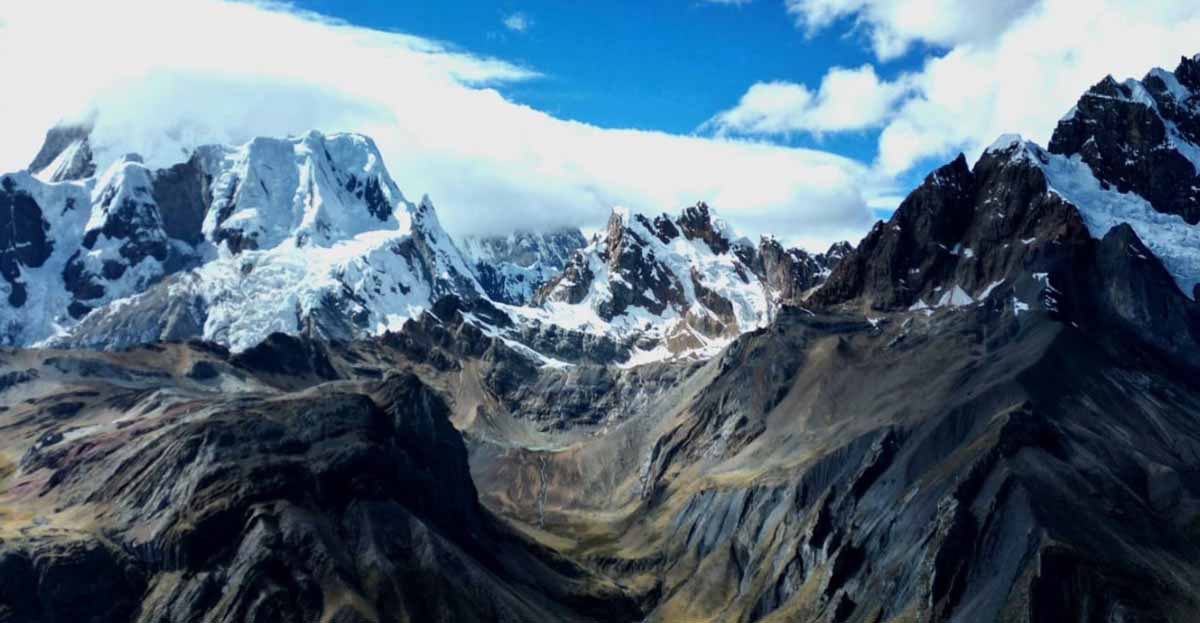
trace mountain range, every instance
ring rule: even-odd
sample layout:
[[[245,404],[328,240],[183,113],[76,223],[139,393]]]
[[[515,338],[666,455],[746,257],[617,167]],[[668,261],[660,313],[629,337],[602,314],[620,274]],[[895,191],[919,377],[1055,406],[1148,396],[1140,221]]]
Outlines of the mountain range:
[[[938,168],[855,246],[843,243],[819,254],[740,237],[703,202],[672,214],[644,215],[616,208],[601,232],[557,230],[454,239],[441,227],[431,200],[409,201],[392,179],[371,139],[351,133],[254,140],[242,146],[197,146],[167,169],[91,144],[87,127],[56,127],[27,171],[0,176],[0,621],[591,621],[1184,623],[1200,617],[1200,288],[1200,54],[1138,80],[1099,82],[1061,119],[1047,146],[1003,135],[972,164],[963,155]]]
[[[608,342],[623,361],[709,353],[742,332],[766,323],[772,309],[818,284],[832,261],[764,239],[758,246],[739,238],[702,203],[674,218],[615,211],[604,234],[588,242],[579,230],[523,231],[506,236],[471,236],[456,244],[441,226],[431,200],[409,201],[392,180],[373,141],[361,135],[311,133],[287,139],[260,138],[239,146],[198,146],[182,163],[150,170],[136,153],[96,162],[85,126],[52,129],[28,170],[0,178],[9,234],[4,241],[4,305],[0,307],[0,340],[11,346],[47,345],[112,349],[164,340],[205,339],[241,352],[277,331],[347,341],[396,331],[447,295],[503,305],[519,326],[533,332],[547,325]]]

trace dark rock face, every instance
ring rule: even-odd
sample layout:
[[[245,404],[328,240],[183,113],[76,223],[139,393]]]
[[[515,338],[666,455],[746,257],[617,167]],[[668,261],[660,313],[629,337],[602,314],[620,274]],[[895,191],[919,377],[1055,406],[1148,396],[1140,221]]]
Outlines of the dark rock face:
[[[156,171],[153,176],[152,196],[159,209],[163,230],[169,237],[195,245],[204,238],[201,229],[208,207],[212,202],[210,185],[211,177],[205,173],[199,161],[199,157],[195,154],[188,162],[175,165],[168,169]]]
[[[1090,244],[1090,238],[1076,210],[1057,195],[1048,192],[1044,174],[1030,161],[1015,157],[1020,147],[1015,145],[1007,149],[987,152],[971,171],[962,156],[929,176],[901,205],[888,223],[879,222],[856,249],[837,265],[827,281],[813,296],[814,302],[830,305],[860,299],[876,310],[901,309],[923,302],[932,305],[954,285],[973,296],[995,283],[1013,284],[1034,265],[1053,266],[1074,254],[1076,249]]]
[[[889,223],[879,223],[812,298],[821,304],[866,303],[875,310],[900,310],[933,303],[954,285],[973,297],[985,293],[1034,300],[1062,321],[1099,330],[1137,334],[1137,339],[1194,365],[1200,337],[1200,308],[1183,294],[1168,273],[1127,224],[1115,228],[1098,241],[1090,237],[1075,206],[1047,190],[1046,177],[1035,165],[1016,145],[987,152],[970,172],[960,160],[953,164],[959,183],[946,187],[933,175],[901,205]],[[929,229],[930,218],[947,221],[942,229]]]
[[[146,579],[128,555],[99,541],[77,541],[58,543],[36,543],[27,551],[0,548],[0,619],[17,623],[84,621],[117,623],[131,620],[138,611],[139,599],[146,586]]]
[[[62,275],[63,282],[76,299],[69,313],[78,320],[91,309],[91,302],[104,297],[107,292],[106,282],[121,280],[128,269],[151,257],[162,264],[167,261],[170,248],[158,207],[149,187],[141,184],[148,179],[148,173],[136,165],[129,165],[133,170],[122,184],[114,184],[100,190],[99,208],[104,214],[104,220],[100,225],[84,232],[82,248],[74,253],[65,265]],[[107,243],[117,242],[116,255],[98,247],[102,236]],[[87,251],[96,251],[105,259],[95,262]]]
[[[442,369],[456,369],[463,357],[487,357],[497,364],[530,372],[537,369],[526,354],[518,352],[503,341],[488,336],[475,324],[465,321],[464,313],[470,314],[490,327],[502,330],[516,342],[560,361],[588,365],[613,365],[628,361],[633,343],[622,343],[610,338],[566,329],[552,324],[543,325],[534,323],[517,325],[502,311],[483,298],[466,300],[453,296],[441,298],[429,312],[407,322],[400,333],[387,335],[385,342],[391,347],[399,350],[412,360],[430,364]],[[516,376],[514,382],[521,384],[528,380]]]
[[[78,250],[67,262],[62,275],[63,281],[67,289],[76,299],[72,304],[77,305],[69,311],[77,319],[81,318],[92,309],[81,301],[89,301],[103,297],[106,292],[99,275],[92,274],[85,266]]]
[[[1200,223],[1200,193],[1196,166],[1175,143],[1181,140],[1196,145],[1200,144],[1200,89],[1195,88],[1196,61],[1184,58],[1173,75],[1156,69],[1139,82],[1118,83],[1109,76],[1089,90],[1079,101],[1073,113],[1059,123],[1049,145],[1051,153],[1080,156],[1091,168],[1098,179],[1122,192],[1134,192],[1145,198],[1160,212],[1180,215],[1189,223]]]
[[[101,234],[111,240],[122,240],[118,254],[131,264],[136,264],[148,257],[164,262],[167,256],[167,242],[163,232],[162,218],[150,188],[133,181],[133,188],[107,187],[101,191],[99,206],[106,216],[102,225],[98,228],[85,231],[83,245],[86,249],[94,249]]]
[[[610,319],[624,313],[632,306],[644,307],[654,314],[662,314],[670,304],[686,305],[683,286],[669,269],[656,261],[651,250],[647,248],[647,242],[638,234],[624,227],[623,222],[619,219],[611,219],[608,228],[608,244],[605,254],[600,257],[609,264],[610,270],[615,270],[628,279],[612,285],[613,294],[612,301],[600,311],[603,318]]]
[[[345,185],[346,190],[354,193],[356,197],[363,200],[366,204],[369,214],[382,222],[387,220],[391,213],[391,208],[383,193],[380,183],[377,178],[360,179],[350,174]]]
[[[1097,293],[1096,313],[1100,322],[1114,329],[1135,333],[1139,339],[1192,365],[1200,365],[1200,307],[1185,297],[1159,261],[1126,223],[1112,229],[1100,242],[1096,250],[1095,271],[1090,272],[1089,288]]]
[[[210,362],[202,360],[194,363],[190,369],[187,376],[192,379],[200,381],[206,381],[220,377],[220,369]]]
[[[654,314],[662,314],[669,305],[685,305],[683,286],[669,269],[656,261],[648,242],[638,232],[626,227],[622,216],[615,214],[610,218],[606,229],[605,244],[598,258],[613,271],[622,275],[622,279],[611,283],[612,299],[599,310],[602,317],[609,320],[624,313],[631,306],[643,307]],[[562,283],[570,283],[564,294],[557,294],[564,302],[579,304],[588,293],[594,276],[587,255],[578,252],[559,277],[546,285],[534,300],[534,305],[540,305],[551,296],[556,286]]]
[[[508,284],[509,279],[501,270],[489,264],[479,263],[474,266],[476,278],[492,300],[509,304],[521,304],[520,300],[510,295]],[[526,278],[524,275],[518,275],[511,278],[519,284],[523,284]]]
[[[186,288],[191,279],[185,274],[170,275],[142,295],[133,300],[118,314],[102,313],[87,315],[93,308],[76,300],[68,311],[80,320],[69,336],[61,339],[60,344],[65,347],[97,349],[119,349],[159,341],[182,341],[202,335],[207,314],[206,304],[200,297],[193,295],[169,295],[173,287]],[[98,289],[92,289],[90,280],[76,280],[73,272],[64,273],[64,279],[76,298],[84,301],[104,294]],[[70,272],[74,263],[68,263],[67,268]]]
[[[714,314],[717,319],[722,323],[722,327],[714,327],[709,330],[714,334],[720,334],[728,330],[737,331],[737,320],[732,303],[721,294],[718,290],[710,288],[704,285],[698,272],[693,268],[690,275],[693,289],[698,301]]]
[[[717,230],[707,204],[700,202],[696,206],[685,208],[676,222],[683,235],[690,239],[699,239],[704,241],[714,253],[719,254],[728,252],[730,242]],[[669,233],[664,231],[664,235]]]
[[[27,369],[25,370],[16,370],[8,372],[0,373],[0,392],[16,386],[36,379],[39,375],[36,369]]]
[[[824,282],[836,264],[854,248],[845,242],[834,244],[827,253],[812,255],[800,249],[785,249],[775,238],[763,238],[758,245],[757,254],[747,252],[751,265],[759,274],[770,295],[776,300],[786,303],[798,303],[808,291]]]
[[[0,275],[9,285],[8,305],[19,308],[24,304],[26,296],[26,286],[21,279],[21,266],[40,267],[49,257],[53,249],[53,241],[48,239],[49,224],[44,220],[40,206],[28,193],[19,189],[11,177],[5,176],[0,181]]]
[[[263,342],[233,357],[232,362],[237,365],[276,375],[321,380],[330,380],[338,378],[321,343],[302,337],[293,336],[281,333],[273,333]]]

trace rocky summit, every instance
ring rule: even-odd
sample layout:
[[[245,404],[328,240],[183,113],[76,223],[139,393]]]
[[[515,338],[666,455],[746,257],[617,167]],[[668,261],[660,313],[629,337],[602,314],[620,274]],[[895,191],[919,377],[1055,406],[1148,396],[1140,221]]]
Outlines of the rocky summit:
[[[1195,186],[1200,164],[1200,63],[1194,58],[1123,84],[1108,77],[1084,94],[1045,146],[1004,135],[972,163],[963,155],[938,168],[859,242],[815,253],[739,236],[704,202],[656,217],[618,208],[594,236],[562,228],[453,240],[440,225],[431,200],[407,200],[366,136],[318,134],[195,148],[181,163],[154,169],[135,154],[99,157],[84,126],[54,129],[29,169],[0,177],[0,586],[0,622],[508,622],[1187,623],[1200,618],[1200,220]]]

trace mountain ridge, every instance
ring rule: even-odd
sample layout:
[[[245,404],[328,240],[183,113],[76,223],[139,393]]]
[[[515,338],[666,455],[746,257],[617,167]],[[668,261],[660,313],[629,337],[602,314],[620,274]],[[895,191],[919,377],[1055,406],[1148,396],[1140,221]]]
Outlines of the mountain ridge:
[[[372,140],[361,135],[311,133],[287,139],[256,138],[240,146],[197,146],[183,162],[152,170],[134,153],[115,160],[97,175],[87,126],[52,128],[28,172],[4,177],[5,201],[33,205],[20,216],[41,222],[14,226],[30,238],[8,243],[25,251],[5,255],[9,305],[0,311],[6,343],[118,348],[165,339],[204,338],[243,351],[277,330],[349,340],[397,330],[447,295],[488,299],[505,306],[516,321],[537,327],[550,324],[620,342],[641,359],[707,353],[758,321],[735,322],[724,295],[688,276],[686,283],[723,312],[723,320],[705,325],[700,338],[676,339],[670,347],[663,346],[675,313],[663,308],[645,318],[647,324],[616,329],[604,324],[579,324],[577,310],[550,316],[524,307],[547,307],[538,290],[557,279],[587,242],[579,231],[518,232],[506,237],[466,237],[461,248],[441,227],[428,197],[415,204],[406,199],[389,175]],[[763,286],[797,295],[826,273],[825,256],[771,247],[768,267],[755,265]],[[670,223],[688,239],[703,240],[711,252],[737,261],[763,262],[752,248],[734,238],[723,224],[718,232],[702,203]],[[49,260],[51,265],[32,275],[38,296],[29,302],[22,274]],[[43,217],[45,210],[79,215],[74,219]]]

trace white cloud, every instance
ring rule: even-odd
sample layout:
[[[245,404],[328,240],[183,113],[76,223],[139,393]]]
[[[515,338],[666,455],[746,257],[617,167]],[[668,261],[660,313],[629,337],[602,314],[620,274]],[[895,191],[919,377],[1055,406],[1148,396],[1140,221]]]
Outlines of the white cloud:
[[[1152,66],[1174,68],[1181,56],[1200,52],[1200,4],[1157,0],[1093,0],[1086,11],[1070,0],[1046,0],[986,45],[964,44],[926,62],[922,70],[913,77],[917,95],[904,102],[879,137],[878,165],[885,174],[903,173],[927,157],[947,157],[960,150],[975,157],[1000,134],[1012,131],[1046,144],[1057,122],[1089,87],[1110,73],[1119,78],[1143,76]]]
[[[865,129],[881,125],[893,110],[898,100],[909,91],[906,79],[881,83],[872,65],[864,65],[855,69],[833,68],[824,77],[818,91],[814,93],[802,84],[787,82],[756,83],[743,95],[737,106],[714,117],[704,126],[719,133],[746,134],[785,134],[797,132],[821,133]]]
[[[828,27],[839,19],[853,17],[857,28],[865,33],[880,60],[892,59],[906,52],[913,43],[919,41],[943,47],[985,43],[995,38],[1037,4],[1040,0],[978,0],[967,2],[960,0],[785,0],[787,9],[810,34]],[[1071,0],[1080,13],[1094,10]]]
[[[1121,78],[1143,76],[1153,65],[1174,68],[1180,56],[1200,53],[1200,3],[1168,0],[1092,0],[1084,10],[1076,0],[984,0],[968,3],[945,0],[919,0],[917,4],[888,0],[788,0],[788,7],[812,33],[831,26],[841,18],[853,18],[852,30],[866,31],[876,55],[889,59],[917,40],[949,48],[926,59],[918,70],[891,81],[879,81],[870,66],[855,70],[831,69],[816,95],[800,84],[753,84],[737,106],[714,119],[713,126],[759,136],[802,131],[815,133],[881,126],[875,167],[882,180],[903,174],[931,159],[948,159],[961,150],[974,158],[1001,133],[1017,132],[1045,145],[1058,121],[1090,86],[1109,73]]]
[[[503,25],[510,31],[521,33],[527,32],[533,25],[532,20],[525,14],[521,12],[517,12],[507,16],[503,20]]]
[[[6,8],[0,31],[0,58],[22,60],[5,66],[5,114],[0,117],[0,170],[16,170],[28,164],[46,129],[60,119],[94,115],[96,141],[111,152],[130,150],[164,161],[180,158],[179,146],[203,142],[241,142],[255,135],[299,134],[310,129],[365,132],[375,138],[395,179],[412,198],[429,193],[451,232],[504,231],[520,226],[599,223],[616,203],[647,213],[675,209],[703,198],[746,233],[772,232],[819,246],[835,238],[859,236],[871,220],[860,187],[870,172],[857,162],[828,153],[749,142],[601,128],[562,120],[507,100],[489,86],[538,78],[534,71],[495,59],[481,58],[429,40],[355,27],[277,5],[228,4],[207,0],[132,0],[118,3],[24,3]]]

